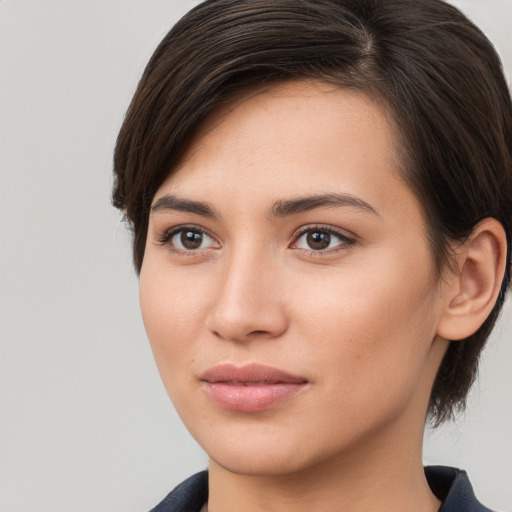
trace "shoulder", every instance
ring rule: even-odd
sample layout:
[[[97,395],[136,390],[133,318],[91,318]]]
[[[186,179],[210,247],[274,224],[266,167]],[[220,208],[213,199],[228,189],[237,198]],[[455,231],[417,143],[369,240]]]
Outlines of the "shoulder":
[[[203,471],[190,477],[179,485],[160,503],[149,512],[199,512],[208,499],[208,475],[207,471]]]
[[[425,474],[428,482],[433,493],[443,502],[439,512],[493,512],[484,506],[477,500],[467,474],[464,470],[442,466],[430,466],[425,468]]]

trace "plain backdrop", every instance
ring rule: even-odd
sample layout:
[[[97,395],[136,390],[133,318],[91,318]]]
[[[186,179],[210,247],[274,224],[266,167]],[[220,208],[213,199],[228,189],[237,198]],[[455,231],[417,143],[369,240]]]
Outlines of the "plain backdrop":
[[[177,19],[198,2],[165,0],[4,0],[0,2],[0,237],[0,337],[0,511],[5,512],[137,512],[150,509],[183,478],[206,467],[207,459],[182,426],[160,382],[144,332],[138,306],[137,280],[132,269],[128,233],[110,202],[112,148],[125,111],[144,66],[159,41]],[[479,498],[487,505],[501,511],[512,510],[512,307],[509,303],[484,355],[480,380],[473,392],[466,415],[426,438],[425,461],[467,468]],[[455,2],[481,26],[500,51],[510,80],[512,73],[512,0],[460,0]]]

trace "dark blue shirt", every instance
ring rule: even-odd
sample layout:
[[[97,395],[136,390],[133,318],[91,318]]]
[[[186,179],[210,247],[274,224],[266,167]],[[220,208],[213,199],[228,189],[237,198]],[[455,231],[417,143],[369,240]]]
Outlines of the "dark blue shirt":
[[[440,466],[431,466],[425,468],[426,477],[432,491],[443,503],[438,512],[493,512],[480,504],[476,498],[466,472],[458,469]],[[158,505],[149,512],[199,512],[202,507],[208,499],[208,474],[206,470],[192,476],[179,485]]]

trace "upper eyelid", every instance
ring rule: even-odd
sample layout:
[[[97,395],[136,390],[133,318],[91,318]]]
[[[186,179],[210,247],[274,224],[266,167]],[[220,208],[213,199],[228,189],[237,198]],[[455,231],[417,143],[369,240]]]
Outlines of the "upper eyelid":
[[[350,232],[346,230],[329,225],[318,224],[316,225],[307,225],[300,228],[295,231],[291,239],[295,240],[299,237],[308,232],[316,230],[321,231],[325,231],[331,234],[333,234],[345,239],[354,240],[354,242],[357,238],[357,236]]]
[[[187,229],[194,230],[199,232],[207,236],[213,240],[217,243],[219,243],[218,238],[214,235],[207,229],[203,227],[197,225],[191,224],[184,224],[180,225],[177,225],[163,230],[157,234],[157,237],[160,242],[164,243],[170,240],[176,234]]]

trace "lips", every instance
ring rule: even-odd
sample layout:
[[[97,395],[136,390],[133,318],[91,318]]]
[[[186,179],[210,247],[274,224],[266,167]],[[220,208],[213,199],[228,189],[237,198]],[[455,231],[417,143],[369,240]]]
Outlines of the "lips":
[[[200,379],[203,383],[203,387],[208,396],[217,404],[226,409],[241,412],[255,412],[262,411],[282,403],[302,391],[308,382],[306,379],[275,368],[254,364],[239,367],[229,364],[223,364],[211,368],[201,375]]]

